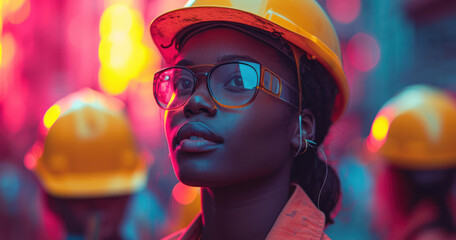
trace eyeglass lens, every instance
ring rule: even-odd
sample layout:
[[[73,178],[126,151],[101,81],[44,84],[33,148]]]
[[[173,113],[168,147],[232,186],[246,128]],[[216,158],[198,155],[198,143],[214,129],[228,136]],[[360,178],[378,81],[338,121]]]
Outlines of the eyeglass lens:
[[[217,66],[208,75],[207,83],[212,96],[221,104],[229,106],[240,106],[248,103],[255,95],[259,80],[258,72],[251,66],[246,64],[235,62],[237,63],[228,63]],[[154,90],[157,100],[162,107],[166,109],[173,109],[182,106],[189,98],[193,92],[195,85],[196,78],[193,72],[186,68],[180,67],[173,67],[158,73],[155,77],[156,84]]]

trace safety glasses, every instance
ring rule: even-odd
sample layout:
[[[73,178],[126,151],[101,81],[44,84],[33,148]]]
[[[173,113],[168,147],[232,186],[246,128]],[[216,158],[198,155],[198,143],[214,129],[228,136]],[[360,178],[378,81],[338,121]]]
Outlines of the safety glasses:
[[[260,90],[265,92],[299,109],[299,93],[291,84],[284,80],[267,68],[258,63],[242,61],[233,61],[214,65],[199,65],[190,67],[180,66],[175,66],[163,69],[154,74],[154,96],[158,104],[162,109],[169,110],[174,110],[179,108],[186,104],[196,89],[197,78],[205,75],[207,88],[210,95],[215,102],[221,106],[229,108],[241,108],[247,106],[253,102]]]

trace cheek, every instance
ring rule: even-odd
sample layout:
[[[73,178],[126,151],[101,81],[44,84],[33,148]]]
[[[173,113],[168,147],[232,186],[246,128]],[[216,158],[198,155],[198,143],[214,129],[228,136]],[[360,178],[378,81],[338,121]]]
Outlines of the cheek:
[[[255,121],[251,121],[252,124],[239,125],[234,129],[233,133],[239,133],[234,136],[229,136],[237,140],[232,142],[234,147],[244,150],[241,152],[248,153],[260,154],[263,152],[274,153],[278,151],[282,152],[288,149],[290,145],[288,137],[287,125],[285,122],[275,121],[277,119],[263,118],[259,118]]]
[[[227,151],[232,157],[233,161],[237,161],[236,167],[243,166],[247,169],[254,168],[261,172],[261,170],[267,171],[271,168],[276,168],[285,162],[290,153],[291,140],[290,121],[290,112],[283,108],[273,108],[274,104],[270,104],[266,109],[264,104],[261,108],[256,108],[252,104],[252,109],[245,114],[241,114],[235,119],[230,119],[233,124],[227,131]]]

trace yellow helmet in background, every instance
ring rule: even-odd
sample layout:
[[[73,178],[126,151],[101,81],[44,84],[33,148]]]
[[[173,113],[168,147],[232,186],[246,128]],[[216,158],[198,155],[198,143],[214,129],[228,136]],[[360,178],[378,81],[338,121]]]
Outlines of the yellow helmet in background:
[[[407,88],[384,105],[377,115],[372,126],[371,132],[368,138],[368,144],[374,145],[378,144],[377,152],[389,162],[394,165],[413,170],[428,169],[440,169],[456,166],[456,103],[449,95],[435,88],[424,85],[415,85]]]
[[[132,131],[123,109],[123,103],[117,99],[103,95],[90,89],[85,89],[62,99],[52,106],[63,110],[60,115],[51,126],[45,140],[44,151],[33,170],[37,175],[45,190],[48,194],[59,197],[84,198],[110,196],[132,193],[146,186],[147,169],[146,164],[138,152]]]
[[[340,46],[336,33],[328,17],[315,0],[190,0],[184,8],[171,11],[158,17],[151,23],[150,28],[151,35],[157,47],[167,62],[173,59],[177,52],[173,44],[175,36],[183,29],[197,23],[219,21],[237,23],[246,25],[270,32],[278,33],[286,40],[309,54],[323,65],[333,77],[339,90],[337,94],[332,116],[333,121],[339,119],[345,110],[348,103],[349,93],[347,80],[343,70]]]

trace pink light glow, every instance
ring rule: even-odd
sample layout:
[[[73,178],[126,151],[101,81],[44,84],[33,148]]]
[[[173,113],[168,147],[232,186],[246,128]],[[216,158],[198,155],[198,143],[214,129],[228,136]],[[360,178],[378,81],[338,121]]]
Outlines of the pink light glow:
[[[137,82],[132,82],[128,92],[128,102],[133,102],[136,104],[129,104],[128,109],[132,126],[138,138],[142,141],[146,142],[149,146],[153,146],[155,147],[163,145],[164,132],[163,131],[163,122],[160,117],[160,111],[155,101],[153,94],[152,82],[147,83]]]
[[[24,163],[25,167],[29,169],[33,169],[36,165],[37,161],[36,157],[33,154],[29,153],[25,155],[24,159]]]
[[[5,67],[10,67],[13,62],[16,51],[17,46],[16,41],[14,37],[11,33],[5,33],[2,37],[1,41],[2,41],[3,46],[2,47],[2,58],[0,61],[0,65],[2,65]]]
[[[375,67],[378,63],[380,58],[380,50],[379,46],[377,42],[373,37],[368,34],[364,33],[357,33],[352,37],[348,43],[346,52],[349,62],[353,66],[358,70],[364,72],[369,71]]]
[[[10,15],[8,17],[9,22],[15,24],[19,24],[26,20],[30,14],[31,9],[31,5],[29,0],[26,0],[18,10]]]
[[[380,141],[376,140],[372,135],[369,135],[366,140],[364,144],[368,151],[372,153],[376,153],[381,147],[383,144],[385,140],[386,139],[384,139]]]
[[[347,24],[352,22],[359,16],[361,8],[361,4],[360,0],[327,0],[326,3],[327,9],[332,18],[333,18],[337,21],[344,24]]]
[[[5,127],[8,131],[13,134],[17,133],[23,126],[25,122],[25,118],[27,113],[26,108],[27,97],[29,93],[28,92],[27,86],[20,81],[13,81],[13,85],[4,100],[3,111],[3,118]]]
[[[43,152],[43,144],[40,142],[36,142],[31,148],[28,153],[24,156],[24,161],[23,159],[24,165],[25,167],[29,169],[34,169],[36,166],[38,160],[41,156]]]
[[[172,191],[172,194],[175,200],[179,203],[183,205],[186,205],[192,203],[196,198],[198,194],[198,188],[194,187],[187,186],[183,184],[179,181],[175,186]]]

